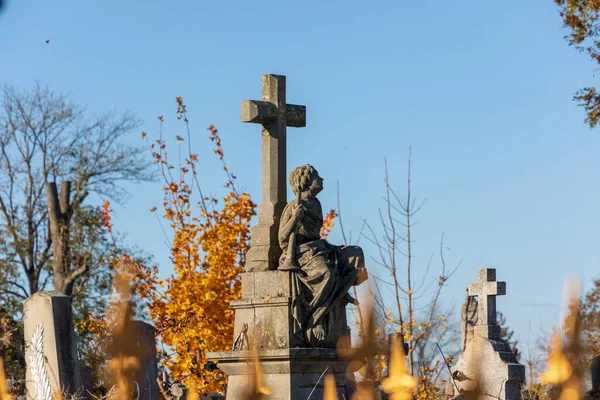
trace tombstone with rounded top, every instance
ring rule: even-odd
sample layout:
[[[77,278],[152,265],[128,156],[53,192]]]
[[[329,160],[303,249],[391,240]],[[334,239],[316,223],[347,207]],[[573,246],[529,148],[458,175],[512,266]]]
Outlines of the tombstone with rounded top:
[[[37,292],[24,301],[24,327],[26,362],[26,386],[28,399],[51,399],[58,393],[69,395],[81,395],[83,391],[82,377],[77,352],[70,297],[61,293],[54,291],[50,292]]]

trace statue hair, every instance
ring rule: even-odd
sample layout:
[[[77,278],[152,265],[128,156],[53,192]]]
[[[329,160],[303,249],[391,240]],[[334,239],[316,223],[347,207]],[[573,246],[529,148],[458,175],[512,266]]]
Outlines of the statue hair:
[[[308,164],[301,166],[297,167],[290,173],[289,177],[289,181],[292,188],[293,192],[297,195],[308,190],[313,180],[318,174],[317,169]]]

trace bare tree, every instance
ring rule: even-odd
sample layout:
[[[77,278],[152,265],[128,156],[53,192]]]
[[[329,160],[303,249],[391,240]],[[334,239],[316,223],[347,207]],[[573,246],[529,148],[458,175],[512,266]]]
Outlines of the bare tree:
[[[364,238],[376,246],[379,254],[373,261],[389,272],[390,279],[376,278],[374,283],[375,301],[376,308],[380,317],[382,334],[398,334],[405,338],[408,349],[407,355],[409,368],[412,373],[426,368],[435,375],[441,373],[445,367],[433,342],[440,342],[447,336],[448,326],[445,315],[449,309],[441,310],[440,295],[445,284],[461,263],[451,270],[447,268],[444,256],[444,234],[441,238],[439,250],[440,271],[433,279],[429,273],[433,259],[431,255],[426,265],[416,266],[414,262],[412,228],[416,223],[414,218],[425,202],[418,202],[411,192],[411,151],[409,146],[406,193],[404,197],[399,197],[391,186],[386,161],[385,168],[385,209],[379,212],[382,234],[378,236],[371,224],[365,221],[367,233]],[[433,372],[434,364],[437,372]]]
[[[442,234],[439,251],[441,267],[440,275],[427,283],[432,258],[422,270],[413,262],[411,230],[415,223],[414,217],[424,203],[417,203],[411,192],[411,156],[409,147],[407,186],[407,196],[401,200],[391,187],[386,162],[385,175],[386,194],[384,198],[386,208],[379,212],[383,234],[380,238],[368,221],[364,220],[361,229],[353,243],[351,230],[347,237],[343,224],[338,183],[337,204],[340,227],[344,244],[357,244],[363,238],[376,246],[379,254],[371,260],[389,272],[390,278],[384,279],[371,272],[370,296],[372,307],[356,306],[355,311],[359,334],[362,341],[361,347],[356,350],[354,361],[367,361],[362,378],[367,382],[380,379],[386,374],[385,369],[381,370],[381,361],[389,356],[387,347],[391,334],[409,338],[405,341],[410,368],[413,375],[418,369],[420,380],[417,398],[438,398],[445,388],[439,386],[443,381],[441,375],[446,374],[448,358],[443,359],[438,348],[459,347],[457,338],[458,326],[447,321],[445,316],[453,305],[441,310],[440,295],[444,285],[460,264],[451,270],[447,269],[444,254],[445,247]],[[445,352],[445,356],[455,356],[453,351]],[[428,293],[431,297],[422,304],[422,300]],[[422,274],[420,281],[414,278]]]
[[[124,142],[124,136],[139,125],[137,119],[130,113],[117,114],[113,112],[86,119],[83,107],[75,106],[67,97],[53,92],[37,83],[33,90],[20,90],[8,85],[1,86],[2,103],[0,107],[0,239],[0,276],[5,277],[0,284],[0,291],[14,301],[21,301],[37,291],[47,289],[50,280],[54,280],[54,289],[72,296],[75,281],[91,271],[94,247],[90,241],[98,241],[98,229],[85,228],[86,218],[80,217],[94,210],[83,203],[91,192],[119,202],[124,200],[127,193],[120,185],[125,181],[136,182],[151,180],[148,161],[144,160],[139,149]],[[60,195],[57,187],[60,182]]]
[[[532,336],[531,320],[528,324],[527,351],[524,362],[527,370],[527,386],[530,388],[539,381],[538,377],[543,372],[543,368],[546,360],[546,348],[547,344],[546,341],[547,337],[543,332],[539,332],[537,338],[532,343]]]

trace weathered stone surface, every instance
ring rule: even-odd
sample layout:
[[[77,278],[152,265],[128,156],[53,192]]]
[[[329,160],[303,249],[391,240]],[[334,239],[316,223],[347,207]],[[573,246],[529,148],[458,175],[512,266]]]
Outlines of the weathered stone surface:
[[[137,371],[134,376],[134,380],[139,387],[139,400],[154,400],[159,399],[159,390],[157,382],[158,374],[156,354],[155,329],[152,325],[142,321],[130,321],[128,325],[133,332],[132,337],[136,338],[136,348],[134,352],[139,358],[141,369]]]
[[[478,318],[473,331],[473,336],[457,363],[451,370],[454,378],[460,390],[473,390],[478,382],[482,394],[490,399],[508,399],[513,400],[520,399],[521,386],[525,379],[525,369],[523,365],[519,364],[508,343],[500,338],[500,328],[496,323],[496,296],[506,294],[506,282],[496,282],[496,269],[478,269],[478,282],[469,284],[468,289],[468,296],[478,296],[477,311]]]
[[[352,383],[347,381],[346,372],[347,363],[339,360],[335,349],[293,348],[289,349],[264,350],[259,352],[261,368],[264,374],[264,382],[273,392],[269,399],[288,400],[306,400],[308,396],[319,380],[322,373],[326,370],[334,375],[338,389],[338,397],[349,399],[352,393]],[[210,353],[210,357],[218,360],[218,367],[228,375],[228,388],[226,396],[226,400],[242,399],[249,389],[248,380],[252,364],[248,363],[252,356],[250,351],[240,351],[238,352],[228,352]],[[323,379],[321,381],[311,398],[319,399],[323,398]]]
[[[521,386],[525,379],[525,370],[523,365],[519,364],[514,354],[506,342],[491,339],[476,335],[467,347],[465,352],[460,356],[456,365],[451,369],[458,387],[462,390],[473,390],[478,381],[481,393],[489,399],[520,399]]]
[[[248,323],[248,337],[251,344],[255,341],[260,349],[277,349],[293,347],[307,347],[302,336],[294,335],[294,320],[291,309],[293,299],[290,286],[293,272],[283,271],[261,271],[257,272],[248,272],[242,275],[242,299],[230,303],[235,312],[234,334],[238,335],[242,330],[243,325]],[[335,347],[339,338],[349,333],[344,303],[338,302],[332,308],[328,317],[328,327],[330,334],[327,340],[322,343],[323,347]],[[257,338],[255,331],[260,333]]]
[[[34,399],[38,390],[50,390],[51,394],[59,391],[63,393],[81,395],[83,391],[82,375],[80,369],[77,352],[70,298],[58,292],[38,292],[24,301],[24,326],[25,346],[27,369],[26,373],[27,399]]]
[[[251,246],[246,257],[246,270],[253,271],[275,270],[281,253],[278,243],[277,236],[281,214],[286,203],[286,142],[287,126],[296,127],[304,127],[306,123],[306,106],[286,105],[286,81],[285,76],[267,74],[262,76],[262,101],[246,100],[242,102],[241,116],[242,122],[262,123],[262,200],[258,212],[258,226],[252,229],[251,236]]]
[[[467,291],[467,295],[461,311],[461,351],[464,352],[466,348],[468,342],[473,339],[474,335],[474,328],[477,322],[477,300],[473,297],[468,295]]]
[[[496,321],[496,295],[506,295],[506,286],[505,282],[496,282],[496,270],[485,268],[478,270],[478,282],[468,284],[468,296],[478,296],[478,319],[477,326],[495,325]]]
[[[248,340],[250,345],[256,345],[260,350],[261,364],[265,373],[266,384],[274,390],[273,399],[306,399],[324,369],[329,366],[331,371],[335,371],[340,393],[349,393],[350,388],[343,373],[346,364],[338,359],[335,350],[331,348],[310,349],[302,348],[305,343],[293,334],[293,318],[290,311],[292,299],[290,285],[292,272],[276,271],[245,272],[242,277],[243,294],[241,300],[230,302],[235,314],[234,332],[237,336],[242,330],[244,323],[248,324]],[[229,376],[227,395],[228,400],[242,398],[241,393],[248,388],[248,364],[250,353],[246,351],[207,353],[208,359],[218,362],[218,367]],[[336,332],[336,337],[349,334],[344,306],[340,302],[338,309],[334,311],[337,323],[330,328]],[[322,387],[319,387],[312,396],[322,397]]]

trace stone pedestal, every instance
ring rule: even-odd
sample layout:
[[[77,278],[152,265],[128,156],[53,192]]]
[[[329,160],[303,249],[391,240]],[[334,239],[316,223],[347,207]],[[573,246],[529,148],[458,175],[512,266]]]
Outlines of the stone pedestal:
[[[262,271],[258,272],[249,272],[242,274],[242,299],[230,303],[235,312],[234,334],[237,336],[246,322],[249,326],[248,333],[250,341],[256,340],[259,349],[281,349],[297,347],[306,347],[302,337],[294,336],[293,331],[293,319],[291,311],[292,298],[291,293],[291,276],[295,272],[279,271]],[[340,304],[330,311],[329,324],[328,328],[334,338],[349,335],[345,309],[344,305]],[[324,343],[322,347],[335,348],[338,343],[334,340]],[[259,337],[255,337],[258,333]]]
[[[506,294],[506,283],[496,281],[496,269],[478,269],[478,282],[468,284],[468,296],[474,296],[478,297],[477,308],[477,323],[473,330],[473,338],[467,342],[466,348],[455,366],[451,369],[453,378],[461,391],[473,391],[478,383],[481,396],[491,399],[516,400],[520,399],[521,386],[525,379],[525,369],[523,365],[519,364],[508,343],[500,338],[501,327],[496,324],[496,296]]]
[[[248,324],[248,337],[251,343],[257,343],[258,349],[279,349],[302,346],[302,342],[294,338],[292,334],[292,318],[290,310],[291,304],[291,291],[290,272],[274,271],[262,271],[258,272],[249,272],[242,274],[242,299],[231,302],[231,306],[235,311],[234,335],[238,335],[244,324]]]
[[[349,399],[352,393],[352,387],[345,374],[347,363],[339,360],[335,349],[311,348],[292,348],[288,349],[265,350],[259,351],[260,364],[264,375],[264,384],[272,390],[272,394],[267,398],[275,400],[305,400],[316,385],[317,387],[312,396],[315,400],[323,398],[323,389],[324,379],[318,380],[325,370],[334,375],[338,392],[338,397]],[[252,351],[247,351],[211,353],[209,357],[219,359],[218,367],[229,376],[226,400],[232,400],[245,398],[252,383]]]
[[[293,318],[291,312],[291,272],[277,271],[246,272],[242,276],[242,299],[230,303],[235,312],[234,334],[239,336],[244,324],[248,324],[248,339],[251,345],[257,344],[261,366],[265,375],[265,384],[275,392],[270,398],[286,400],[305,399],[316,384],[320,375],[328,368],[328,372],[334,373],[341,397],[342,392],[348,399],[351,387],[345,376],[346,363],[338,359],[335,347],[337,343],[325,343],[329,348],[306,348],[303,339],[293,334]],[[227,400],[243,398],[242,394],[250,388],[248,381],[251,377],[252,366],[251,352],[245,349],[241,351],[215,352],[207,354],[208,359],[217,362],[218,367],[229,376],[227,394]],[[339,337],[349,334],[344,306],[340,305],[331,311],[329,328]],[[322,398],[322,380],[319,387],[313,394],[313,398]]]
[[[58,292],[38,292],[24,301],[24,329],[27,370],[26,377],[27,399],[43,398],[36,395],[39,391],[45,394],[50,391],[50,397],[56,392],[81,395],[83,391],[82,376],[79,365],[74,330],[70,298]]]
[[[468,344],[465,351],[460,357],[456,365],[451,368],[456,384],[460,390],[473,390],[478,381],[481,395],[485,396],[489,399],[504,399],[511,400],[520,399],[521,386],[525,379],[525,369],[523,365],[519,364],[508,343],[504,341],[492,339],[478,335],[476,330],[474,338]],[[493,329],[500,327],[494,326],[489,326]]]

